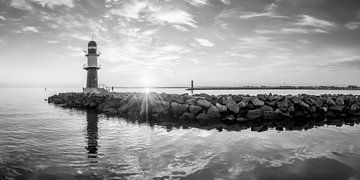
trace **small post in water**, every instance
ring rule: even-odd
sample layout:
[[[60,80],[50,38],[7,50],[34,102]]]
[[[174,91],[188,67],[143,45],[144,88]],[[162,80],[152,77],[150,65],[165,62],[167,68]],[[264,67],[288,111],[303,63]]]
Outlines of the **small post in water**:
[[[191,94],[193,94],[193,80],[191,80]]]

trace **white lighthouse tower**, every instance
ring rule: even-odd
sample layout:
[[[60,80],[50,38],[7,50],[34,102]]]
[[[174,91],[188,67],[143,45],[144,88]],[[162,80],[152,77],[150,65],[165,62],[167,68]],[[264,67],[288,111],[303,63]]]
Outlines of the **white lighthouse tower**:
[[[88,49],[87,53],[85,50],[85,55],[87,58],[87,62],[83,67],[87,72],[86,88],[84,90],[85,93],[99,93],[103,91],[103,88],[98,88],[98,76],[97,72],[100,68],[100,66],[97,61],[97,57],[101,54],[97,53],[97,44],[95,41],[91,40],[88,44]]]

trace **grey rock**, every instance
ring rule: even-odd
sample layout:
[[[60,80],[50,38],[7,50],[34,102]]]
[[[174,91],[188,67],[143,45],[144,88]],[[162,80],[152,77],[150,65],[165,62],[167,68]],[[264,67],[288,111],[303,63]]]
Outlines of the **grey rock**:
[[[196,101],[197,105],[198,105],[205,108],[209,108],[212,104],[208,101],[204,99],[199,99],[198,101],[197,99],[197,103]]]
[[[187,112],[186,112],[178,118],[181,120],[191,119],[195,119],[196,115],[195,117],[195,114]]]
[[[342,97],[338,97],[335,101],[336,104],[340,106],[344,106],[345,105],[344,100]]]
[[[247,119],[252,120],[258,119],[262,117],[263,115],[263,111],[259,109],[254,109],[256,110],[249,110],[247,114]]]
[[[260,107],[264,105],[264,102],[260,100],[256,97],[255,97],[251,99],[252,104],[257,107]]]
[[[289,118],[292,116],[288,113],[290,112],[285,112],[279,109],[276,109],[275,112],[277,112],[278,116],[285,118]]]
[[[188,99],[183,103],[190,105],[195,105],[196,100],[194,99]]]
[[[220,114],[219,110],[215,107],[217,106],[210,106],[210,107],[207,112],[207,115],[210,117],[208,118],[216,119],[214,118],[219,118],[220,116]]]
[[[228,115],[224,117],[223,120],[228,121],[234,121],[236,119],[234,115]]]
[[[187,112],[187,111],[189,107],[189,105],[184,104],[180,104],[176,102],[172,102],[171,105],[171,110],[173,114],[175,117],[179,117],[180,116],[186,112]]]
[[[219,111],[221,113],[227,112],[227,107],[224,105],[222,105],[218,103],[216,103],[216,107]]]
[[[242,109],[246,107],[247,106],[247,102],[246,101],[242,101],[238,103],[239,108]]]
[[[232,103],[227,103],[226,105],[228,110],[236,114],[238,114],[240,110],[239,106],[234,102]]]
[[[247,119],[243,117],[238,117],[237,116],[236,121],[243,122],[247,121]]]
[[[319,108],[323,106],[323,101],[321,99],[317,99],[315,102],[315,106]]]
[[[334,112],[342,112],[344,108],[344,106],[336,105],[332,105],[334,106],[330,106],[329,109],[330,110]]]
[[[351,113],[352,112],[355,112],[359,110],[360,110],[360,105],[358,104],[352,104],[350,108]]]
[[[331,106],[336,105],[335,101],[330,97],[327,97],[326,102],[326,104]]]
[[[263,119],[268,120],[272,120],[277,119],[278,113],[275,111],[264,111],[264,115]]]
[[[300,100],[299,103],[300,106],[306,109],[309,109],[310,106],[308,106],[310,105],[304,102],[305,101]]]
[[[200,114],[196,116],[196,119],[200,121],[207,120],[209,120],[210,119],[208,115],[205,113],[200,113]]]
[[[288,107],[288,102],[284,100],[285,101],[279,101],[276,103],[278,107],[282,112],[286,112]]]
[[[273,108],[271,106],[265,105],[259,108],[263,111],[273,111]]]
[[[310,106],[309,110],[311,113],[315,113],[317,109],[316,106],[312,105],[313,106]]]
[[[113,108],[109,107],[111,108],[107,108],[103,110],[104,113],[108,115],[113,115],[117,114],[117,110]]]
[[[243,97],[239,95],[235,95],[234,97],[233,95],[233,100],[237,103],[241,101],[242,101]]]
[[[198,106],[194,105],[190,105],[189,109],[191,113],[196,114],[202,110],[202,108]]]

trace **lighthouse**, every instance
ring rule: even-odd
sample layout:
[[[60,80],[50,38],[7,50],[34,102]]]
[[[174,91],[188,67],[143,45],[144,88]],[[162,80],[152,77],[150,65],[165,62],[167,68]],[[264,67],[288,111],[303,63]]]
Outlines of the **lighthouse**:
[[[97,61],[98,57],[101,54],[97,53],[97,44],[95,41],[91,40],[88,44],[88,49],[87,53],[85,50],[85,55],[87,58],[87,63],[83,65],[83,70],[84,68],[87,72],[86,89],[85,87],[84,92],[93,93],[98,93],[100,89],[98,87],[98,76],[97,72],[100,68],[100,66]]]

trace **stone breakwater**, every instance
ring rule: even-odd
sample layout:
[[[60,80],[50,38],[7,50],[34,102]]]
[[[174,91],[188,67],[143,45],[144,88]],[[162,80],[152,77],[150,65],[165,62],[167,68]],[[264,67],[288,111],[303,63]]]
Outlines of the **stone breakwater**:
[[[101,113],[108,115],[118,115],[122,117],[143,118],[154,118],[171,117],[175,119],[187,120],[193,120],[202,123],[210,122],[212,120],[234,121],[245,122],[259,120],[275,120],[304,118],[333,117],[340,117],[344,118],[351,117],[360,117],[360,96],[350,95],[320,95],[320,96],[301,94],[297,95],[286,95],[260,94],[256,96],[244,95],[209,95],[204,93],[193,95],[184,94],[148,93],[127,93],[88,94],[82,93],[62,93],[48,97],[48,102],[65,107],[84,109],[94,109]]]

